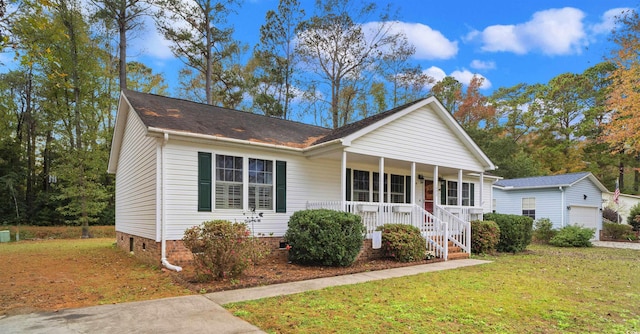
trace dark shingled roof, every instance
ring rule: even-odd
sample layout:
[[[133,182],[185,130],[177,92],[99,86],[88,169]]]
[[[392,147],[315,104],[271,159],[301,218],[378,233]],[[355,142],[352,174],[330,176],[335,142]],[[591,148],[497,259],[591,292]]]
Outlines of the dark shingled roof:
[[[331,129],[240,111],[173,98],[156,95],[125,90],[124,95],[143,122],[148,127],[221,137],[300,148],[306,147],[329,134]]]
[[[562,186],[567,186],[572,184],[589,175],[589,172],[578,172],[580,173],[575,173],[559,175],[530,177],[513,179],[505,179],[497,181],[494,185],[500,187],[527,188],[553,187]]]

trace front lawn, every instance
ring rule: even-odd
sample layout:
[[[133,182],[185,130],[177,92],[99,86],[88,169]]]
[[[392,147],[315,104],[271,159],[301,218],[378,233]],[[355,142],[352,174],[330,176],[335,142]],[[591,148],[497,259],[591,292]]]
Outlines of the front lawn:
[[[472,333],[544,333],[567,332],[630,333],[640,331],[640,250],[593,248],[570,249],[531,245],[525,254],[481,258],[495,261],[490,264],[355,285],[338,287],[289,296],[225,305],[231,312],[268,332],[287,333],[315,333],[328,331],[346,333],[438,333],[449,332]]]
[[[155,268],[139,263],[135,258],[115,247],[113,238],[101,239],[72,239],[10,242],[0,244],[0,315],[26,313],[40,311],[52,311],[70,307],[76,307],[144,300],[191,294],[190,291],[174,283],[169,275]]]

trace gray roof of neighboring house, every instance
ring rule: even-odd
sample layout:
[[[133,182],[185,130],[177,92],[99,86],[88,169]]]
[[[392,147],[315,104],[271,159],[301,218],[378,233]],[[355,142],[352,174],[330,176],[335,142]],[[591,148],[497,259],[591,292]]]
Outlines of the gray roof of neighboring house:
[[[537,188],[541,188],[565,186],[570,186],[583,179],[588,177],[603,191],[607,192],[608,190],[589,172],[581,172],[577,173],[574,173],[558,175],[530,177],[513,179],[505,179],[497,181],[494,186],[504,189],[516,189]]]

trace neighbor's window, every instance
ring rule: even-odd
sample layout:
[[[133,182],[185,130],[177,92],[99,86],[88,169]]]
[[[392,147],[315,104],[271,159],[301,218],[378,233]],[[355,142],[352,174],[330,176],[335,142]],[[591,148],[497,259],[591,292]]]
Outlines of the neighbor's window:
[[[249,203],[249,207],[258,210],[273,210],[273,162],[269,160],[255,159],[251,158],[248,159],[249,169],[249,193],[248,197]]]
[[[234,156],[222,155],[216,155],[216,172],[215,201],[216,209],[242,209],[243,201],[243,158]]]
[[[522,215],[530,217],[535,220],[535,198],[522,198]]]

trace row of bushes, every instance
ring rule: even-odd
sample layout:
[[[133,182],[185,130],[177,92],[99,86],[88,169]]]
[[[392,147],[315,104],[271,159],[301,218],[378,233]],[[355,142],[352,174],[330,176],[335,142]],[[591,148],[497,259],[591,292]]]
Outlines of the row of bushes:
[[[284,237],[287,244],[289,260],[295,264],[333,266],[348,266],[354,262],[361,249],[366,230],[358,215],[330,210],[305,210],[294,213],[290,218],[287,231]],[[194,263],[197,274],[201,280],[218,279],[237,276],[249,265],[258,262],[268,254],[268,246],[257,238],[252,237],[246,224],[217,220],[207,222],[187,230],[183,239],[185,245],[194,255]],[[433,256],[426,251],[425,242],[418,228],[409,225],[387,224],[377,228],[382,232],[382,255],[404,262],[424,260]]]

